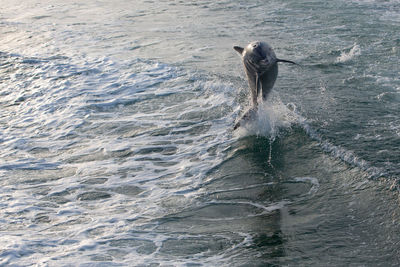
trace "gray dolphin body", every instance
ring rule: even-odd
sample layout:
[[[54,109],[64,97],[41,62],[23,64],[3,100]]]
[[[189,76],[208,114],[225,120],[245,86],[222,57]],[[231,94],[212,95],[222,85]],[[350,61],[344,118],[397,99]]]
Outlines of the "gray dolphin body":
[[[240,121],[253,119],[256,115],[258,103],[258,96],[261,92],[263,101],[266,100],[275,83],[278,73],[278,62],[285,62],[295,64],[295,62],[287,60],[278,59],[273,50],[266,42],[254,41],[249,44],[244,48],[235,45],[234,48],[239,54],[241,54],[251,93],[252,106],[249,111],[247,111],[234,127],[234,130],[240,126]]]

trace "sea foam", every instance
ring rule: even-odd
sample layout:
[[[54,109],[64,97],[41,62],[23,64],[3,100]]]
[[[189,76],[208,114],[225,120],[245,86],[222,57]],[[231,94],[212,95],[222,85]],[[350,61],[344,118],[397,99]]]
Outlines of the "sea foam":
[[[341,54],[336,60],[337,63],[341,63],[346,62],[353,59],[356,55],[357,56],[361,55],[361,49],[359,45],[355,43],[354,43],[353,47],[348,52],[342,51]]]
[[[295,105],[291,103],[287,105],[283,104],[279,99],[272,99],[272,101],[264,102],[259,105],[255,119],[247,122],[242,125],[235,133],[237,137],[241,137],[253,135],[260,136],[269,137],[273,139],[278,136],[281,129],[289,128],[297,121],[295,113],[292,111],[295,109]]]

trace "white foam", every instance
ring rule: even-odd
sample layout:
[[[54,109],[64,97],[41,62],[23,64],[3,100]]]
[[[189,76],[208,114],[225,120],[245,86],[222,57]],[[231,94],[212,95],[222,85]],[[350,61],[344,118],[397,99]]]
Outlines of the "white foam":
[[[296,177],[293,179],[297,182],[308,182],[312,185],[310,189],[307,194],[313,194],[317,192],[319,188],[320,185],[318,179],[313,177]]]
[[[213,200],[215,201],[210,201],[204,204],[217,204],[240,205],[251,206],[256,208],[260,210],[260,212],[250,213],[246,215],[241,214],[239,217],[234,216],[232,217],[212,218],[202,219],[212,221],[218,221],[235,220],[241,218],[245,216],[250,217],[256,217],[262,215],[268,214],[274,211],[282,209],[285,206],[291,202],[284,200],[274,203],[270,203],[269,205],[265,205],[258,203],[250,201],[234,201]]]
[[[84,59],[77,57],[39,62],[18,71],[18,76],[9,78],[17,88],[10,88],[6,100],[21,99],[16,109],[8,119],[8,127],[0,135],[3,140],[1,156],[7,159],[0,170],[4,174],[14,171],[19,180],[10,178],[2,180],[2,212],[8,214],[0,223],[8,231],[0,242],[4,249],[0,256],[3,260],[0,264],[14,262],[24,265],[30,262],[53,263],[71,265],[78,254],[101,253],[105,248],[104,241],[116,239],[120,231],[127,233],[133,228],[148,224],[150,220],[188,206],[198,194],[197,190],[208,170],[222,161],[224,152],[232,141],[227,125],[232,125],[234,116],[234,91],[231,83],[224,83],[217,79],[200,79],[168,65],[144,60],[117,62],[107,58]],[[79,195],[87,192],[100,192],[110,196],[93,201],[81,199]],[[116,188],[139,187],[140,195],[120,193]],[[152,240],[162,238],[162,234],[152,235],[144,232],[139,238]],[[89,238],[86,234],[96,227],[108,229]],[[165,202],[179,195],[180,203],[168,208]],[[6,242],[13,238],[22,245],[18,247],[5,246]],[[34,174],[32,178],[16,172],[26,169]],[[129,257],[144,258],[143,254],[132,251]],[[84,183],[98,178],[105,180],[101,183]],[[26,77],[30,84],[21,84],[21,77]],[[40,240],[42,247],[34,249],[36,240]],[[39,180],[38,186],[29,184],[35,179]],[[5,192],[15,182],[16,188]],[[26,255],[19,260],[12,255]],[[152,259],[155,255],[148,255],[144,261]],[[9,55],[11,62],[20,60]],[[20,232],[28,237],[21,241]],[[153,133],[161,129],[160,135]],[[38,204],[48,205],[43,207],[35,206]],[[88,224],[88,218],[94,218]],[[32,194],[36,189],[39,194]],[[58,233],[65,233],[66,238]],[[23,184],[25,178],[29,183]],[[17,221],[19,226],[13,228]]]
[[[336,62],[340,62],[341,63],[346,62],[353,59],[355,57],[361,55],[361,49],[359,45],[355,43],[354,44],[352,48],[351,48],[349,52],[342,51],[340,56],[336,59]]]
[[[247,122],[240,126],[235,133],[237,137],[241,137],[253,135],[274,138],[278,136],[280,130],[286,128],[290,128],[297,120],[296,116],[294,112],[295,108],[295,105],[291,103],[292,104],[285,105],[278,99],[275,98],[270,101],[266,101],[259,105],[257,112],[257,115],[255,120]]]

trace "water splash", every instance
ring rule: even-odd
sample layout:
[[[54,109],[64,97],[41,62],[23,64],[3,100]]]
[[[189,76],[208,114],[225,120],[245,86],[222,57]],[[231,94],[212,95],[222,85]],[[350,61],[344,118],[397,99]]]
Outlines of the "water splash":
[[[279,134],[281,129],[290,128],[297,120],[296,116],[293,111],[294,104],[285,105],[278,99],[272,99],[271,101],[265,102],[259,105],[255,119],[247,122],[242,125],[235,133],[236,137],[241,137],[253,135],[260,136],[268,137],[272,139],[276,138]]]
[[[361,49],[359,45],[355,43],[354,44],[352,48],[351,48],[349,52],[342,51],[341,54],[336,60],[337,63],[341,63],[346,62],[353,59],[356,55],[357,56],[361,55]]]

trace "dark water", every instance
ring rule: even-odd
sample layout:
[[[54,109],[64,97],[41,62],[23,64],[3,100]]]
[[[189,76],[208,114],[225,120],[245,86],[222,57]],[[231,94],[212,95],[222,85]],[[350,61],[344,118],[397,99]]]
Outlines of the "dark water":
[[[396,1],[334,1],[134,1],[86,1],[81,3],[26,1],[0,1],[0,155],[0,266],[350,266],[398,266],[400,262],[399,192],[400,156],[400,104],[399,53],[400,4]],[[235,120],[248,106],[248,89],[240,60],[232,45],[244,45],[253,40],[267,40],[279,57],[296,61],[300,66],[280,65],[279,75],[270,99],[260,109],[257,120],[247,127],[232,131]]]

